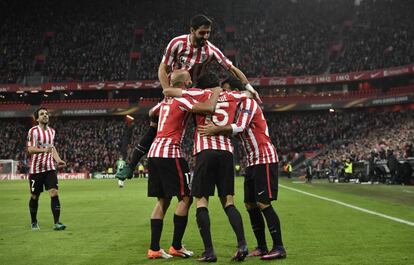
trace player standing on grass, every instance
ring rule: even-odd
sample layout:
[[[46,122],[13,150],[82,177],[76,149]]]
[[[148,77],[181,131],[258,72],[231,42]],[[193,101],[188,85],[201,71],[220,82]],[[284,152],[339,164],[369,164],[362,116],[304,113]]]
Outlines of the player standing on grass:
[[[211,97],[204,102],[195,103],[188,95],[178,98],[166,98],[150,110],[150,115],[157,113],[159,116],[159,123],[156,137],[148,153],[148,168],[149,172],[148,185],[148,197],[157,197],[157,202],[153,210],[151,217],[151,244],[148,252],[147,257],[151,259],[160,258],[170,258],[173,256],[177,256],[186,258],[192,256],[193,252],[189,251],[182,246],[181,241],[183,237],[188,220],[188,211],[192,201],[189,185],[191,184],[191,179],[187,162],[182,157],[181,144],[187,123],[191,118],[190,112],[205,114],[213,114],[221,88],[214,88]],[[177,196],[178,202],[174,216],[174,230],[173,241],[168,254],[160,247],[160,239],[163,226],[163,220],[166,212],[171,202],[172,196]],[[184,88],[191,83],[191,76],[186,70],[177,70],[172,73],[172,84],[176,89],[180,88]]]
[[[219,135],[217,134],[230,135],[238,135],[241,139],[246,152],[248,165],[244,184],[245,204],[258,245],[248,256],[261,256],[261,259],[268,260],[282,258],[286,257],[286,252],[283,245],[281,231],[280,221],[278,216],[270,202],[277,199],[278,189],[278,156],[276,150],[270,139],[268,131],[268,127],[262,111],[260,107],[254,99],[247,99],[239,106],[237,122],[230,125],[222,126],[217,126],[211,123],[204,126],[199,126],[198,130],[202,136]],[[268,252],[265,236],[265,226],[263,216],[266,220],[273,242],[273,246],[270,252]]]
[[[29,179],[31,195],[29,203],[29,207],[31,218],[31,226],[32,230],[38,230],[39,228],[37,217],[38,204],[39,198],[44,186],[48,192],[51,198],[51,208],[54,220],[54,230],[63,230],[67,227],[59,222],[60,212],[60,203],[58,195],[58,182],[56,168],[54,161],[58,162],[58,166],[65,166],[66,164],[60,157],[54,146],[55,130],[48,126],[49,120],[49,114],[47,109],[43,108],[39,108],[34,113],[34,117],[38,124],[29,130],[27,140],[27,147],[30,158],[30,166]]]

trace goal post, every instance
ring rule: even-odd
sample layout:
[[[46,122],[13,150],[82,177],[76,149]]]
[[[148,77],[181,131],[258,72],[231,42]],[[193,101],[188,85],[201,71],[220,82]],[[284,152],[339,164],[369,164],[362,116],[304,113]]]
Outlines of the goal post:
[[[0,159],[0,180],[3,179],[20,179],[17,174],[17,171],[18,161],[10,159]]]

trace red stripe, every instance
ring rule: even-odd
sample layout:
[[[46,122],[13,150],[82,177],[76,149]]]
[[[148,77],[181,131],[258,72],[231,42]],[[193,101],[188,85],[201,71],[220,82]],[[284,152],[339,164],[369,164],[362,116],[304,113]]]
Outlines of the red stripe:
[[[207,139],[207,149],[211,149],[212,147],[212,137],[215,137],[213,136],[207,136],[206,139],[207,137],[206,141]],[[202,146],[204,146],[203,144]]]
[[[45,169],[46,171],[51,169],[50,166],[50,154],[48,153],[46,154],[45,163]],[[49,144],[50,143],[50,139],[49,130],[48,128],[45,133],[45,136],[47,136],[45,139],[45,143]]]
[[[209,54],[209,46],[207,45],[205,45],[206,60],[205,62],[207,63],[211,60],[211,56]]]
[[[267,182],[269,197],[270,198],[274,197],[272,195],[270,181],[270,175],[269,168],[269,164],[266,164],[266,168]]]
[[[200,49],[198,49],[196,58],[195,63],[196,64],[200,62],[201,52],[202,52],[202,48]]]
[[[185,55],[188,44],[188,40],[187,39],[183,42],[183,46],[181,51],[180,52],[180,53],[184,53]]]
[[[45,171],[47,166],[47,161],[48,153],[42,153],[42,158],[39,163],[39,167],[40,171]],[[42,129],[40,129],[40,130],[42,134],[43,140],[43,144],[48,144],[48,142],[46,140],[46,135],[44,130]]]
[[[179,164],[179,159],[177,158],[175,158],[177,170],[178,172],[180,184],[180,192],[181,196],[182,196],[186,195],[184,193],[184,178],[180,163]]]

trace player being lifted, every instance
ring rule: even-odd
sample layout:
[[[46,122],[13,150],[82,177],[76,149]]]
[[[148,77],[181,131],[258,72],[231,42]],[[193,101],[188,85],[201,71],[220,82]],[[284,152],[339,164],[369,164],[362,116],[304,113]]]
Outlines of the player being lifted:
[[[48,126],[49,122],[49,114],[47,109],[43,108],[39,108],[34,113],[34,117],[38,125],[31,128],[28,133],[27,142],[27,149],[30,156],[30,168],[29,177],[31,196],[29,204],[29,208],[31,217],[31,226],[32,230],[38,230],[39,226],[37,220],[38,201],[44,185],[51,198],[51,208],[54,220],[54,230],[63,230],[67,227],[59,222],[60,212],[60,203],[58,195],[58,182],[55,161],[58,163],[58,166],[65,166],[66,164],[60,157],[54,146],[55,130]]]
[[[193,252],[186,250],[181,243],[188,220],[188,210],[192,202],[189,186],[191,179],[189,173],[189,168],[187,162],[182,158],[181,143],[185,132],[185,128],[187,123],[191,117],[190,113],[213,114],[219,94],[222,90],[220,87],[211,89],[215,92],[204,102],[195,103],[187,94],[180,98],[166,98],[150,110],[150,115],[159,114],[159,123],[156,137],[148,153],[148,168],[149,172],[148,185],[148,197],[157,197],[157,202],[153,210],[151,217],[151,244],[147,255],[149,259],[162,258],[171,258],[172,256],[189,257],[193,255]],[[173,221],[174,223],[174,230],[173,241],[168,254],[160,247],[160,239],[163,226],[163,219],[173,196],[177,196],[179,201],[176,208]],[[171,81],[174,88],[184,88],[191,83],[191,78],[189,73],[185,70],[177,70],[172,73]]]
[[[184,69],[189,71],[193,82],[197,81],[199,76],[203,73],[208,65],[214,61],[218,62],[219,64],[242,82],[246,89],[252,93],[259,100],[259,95],[249,83],[246,77],[241,70],[234,66],[230,60],[224,56],[222,52],[208,40],[210,36],[212,24],[212,20],[204,15],[195,15],[190,22],[190,34],[183,35],[173,38],[169,43],[164,54],[158,70],[158,75],[161,86],[164,90],[170,86],[168,75],[175,69]],[[156,134],[157,118],[155,117],[152,121],[149,129],[143,137],[137,147],[135,147],[129,164],[116,174],[116,177],[120,179],[132,178],[134,169],[141,158],[147,153]]]
[[[245,182],[244,183],[245,205],[249,214],[251,225],[257,240],[258,245],[254,251],[249,254],[249,256],[261,256],[261,259],[266,260],[282,258],[286,257],[286,252],[283,246],[280,222],[278,215],[272,206],[271,201],[277,199],[278,189],[278,156],[275,148],[270,139],[268,131],[268,127],[262,111],[260,107],[254,99],[247,99],[239,105],[237,122],[229,125],[222,126],[218,126],[212,123],[205,125],[199,126],[198,130],[201,136],[222,135],[238,135],[242,141],[247,157],[248,166],[246,170]],[[265,236],[265,227],[263,216],[264,216],[273,241],[273,248],[268,252]]]
[[[173,38],[169,43],[166,49],[158,70],[158,75],[162,88],[164,89],[169,87],[168,77],[168,73],[175,69],[185,69],[189,71],[194,83],[198,83],[198,77],[205,72],[207,67],[211,62],[216,61],[225,69],[240,80],[244,84],[245,88],[258,98],[258,94],[249,83],[246,77],[241,70],[234,66],[230,60],[224,56],[222,52],[208,40],[211,34],[212,20],[204,15],[196,15],[191,19],[190,26],[190,34],[183,35]]]

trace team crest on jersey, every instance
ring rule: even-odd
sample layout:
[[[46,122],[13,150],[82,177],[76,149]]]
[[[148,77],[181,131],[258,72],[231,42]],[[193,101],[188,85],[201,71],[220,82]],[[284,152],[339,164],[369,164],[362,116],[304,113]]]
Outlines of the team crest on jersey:
[[[182,68],[187,67],[185,68],[190,68],[191,66],[190,62],[186,62],[186,58],[184,57],[180,57],[180,67]]]

